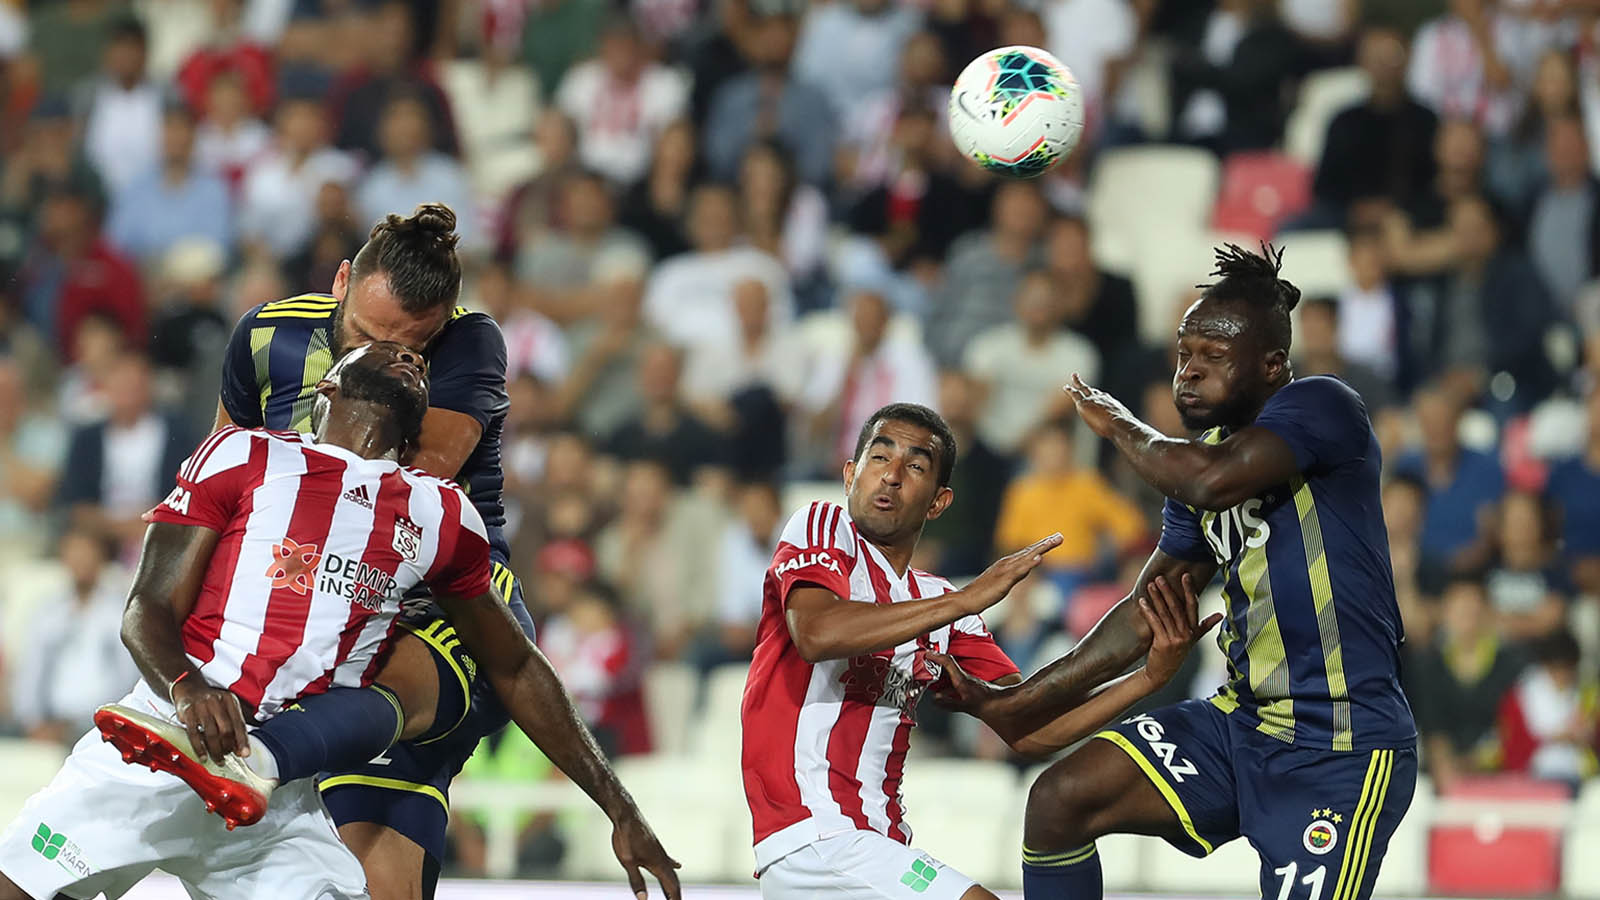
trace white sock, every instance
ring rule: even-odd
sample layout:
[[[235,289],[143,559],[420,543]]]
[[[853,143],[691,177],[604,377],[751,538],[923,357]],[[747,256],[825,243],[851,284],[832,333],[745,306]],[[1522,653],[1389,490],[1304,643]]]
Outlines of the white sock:
[[[257,774],[267,779],[278,780],[279,771],[276,759],[269,749],[253,734],[248,737],[250,753],[244,760],[249,767]]]

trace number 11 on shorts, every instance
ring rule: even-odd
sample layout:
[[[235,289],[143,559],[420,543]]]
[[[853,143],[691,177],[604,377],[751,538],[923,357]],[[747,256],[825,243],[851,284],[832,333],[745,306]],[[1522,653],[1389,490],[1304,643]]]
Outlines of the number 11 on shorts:
[[[1274,874],[1281,877],[1281,886],[1276,900],[1290,900],[1292,890],[1299,870],[1297,862],[1292,861],[1287,864],[1274,870]],[[1321,900],[1326,870],[1325,866],[1319,865],[1299,881],[1310,888],[1307,900]]]

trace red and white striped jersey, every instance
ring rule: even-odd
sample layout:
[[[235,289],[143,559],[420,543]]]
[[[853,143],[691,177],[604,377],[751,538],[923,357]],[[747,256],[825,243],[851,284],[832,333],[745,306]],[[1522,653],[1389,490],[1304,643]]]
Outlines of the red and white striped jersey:
[[[905,822],[900,786],[917,700],[941,673],[924,655],[931,650],[948,653],[975,677],[991,680],[1019,671],[993,640],[979,616],[969,616],[889,650],[854,658],[808,663],[799,656],[785,621],[786,598],[797,586],[814,584],[850,601],[881,604],[910,602],[940,596],[955,589],[947,580],[912,569],[898,576],[878,548],[859,536],[842,506],[819,501],[796,513],[787,523],[764,582],[763,606],[755,651],[742,702],[744,785],[753,820],[757,872],[797,849],[824,837],[852,830],[872,830],[909,845],[912,832]]]
[[[267,719],[298,698],[327,690],[331,686],[362,687],[373,679],[405,593],[424,582],[437,594],[475,597],[491,589],[486,527],[461,489],[452,483],[387,460],[368,460],[338,446],[313,441],[309,435],[229,427],[206,439],[180,469],[175,489],[151,514],[155,521],[208,528],[220,534],[197,600],[180,629],[186,654],[210,684],[230,690],[255,707],[257,720]]]

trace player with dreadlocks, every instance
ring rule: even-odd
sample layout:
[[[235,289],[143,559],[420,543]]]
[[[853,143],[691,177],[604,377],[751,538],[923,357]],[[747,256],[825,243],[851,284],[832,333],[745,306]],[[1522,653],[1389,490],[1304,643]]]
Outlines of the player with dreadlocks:
[[[1357,393],[1333,376],[1294,377],[1289,364],[1290,316],[1300,292],[1280,275],[1282,252],[1264,244],[1260,255],[1230,245],[1217,252],[1216,280],[1186,313],[1177,331],[1174,400],[1192,439],[1167,437],[1137,418],[1121,402],[1074,377],[1067,387],[1084,421],[1166,497],[1161,539],[1132,592],[1074,651],[1019,685],[1004,688],[966,677],[945,659],[963,706],[979,708],[991,724],[1020,709],[1050,711],[1143,653],[1149,637],[1134,604],[1157,578],[1198,591],[1221,573],[1225,621],[1217,642],[1228,658],[1228,680],[1210,699],[1182,702],[1126,719],[1044,772],[1032,788],[1026,812],[1022,870],[1027,900],[1096,900],[1103,895],[1095,839],[1109,833],[1154,834],[1196,857],[1242,835],[1260,852],[1260,895],[1281,900],[1362,900],[1370,896],[1387,843],[1410,803],[1417,771],[1415,726],[1399,682],[1401,628],[1379,499],[1380,453],[1365,407]]]

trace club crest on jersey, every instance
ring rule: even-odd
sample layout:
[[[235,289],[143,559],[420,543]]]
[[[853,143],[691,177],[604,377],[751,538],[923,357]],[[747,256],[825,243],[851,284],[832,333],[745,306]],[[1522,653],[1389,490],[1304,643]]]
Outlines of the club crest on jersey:
[[[322,558],[318,545],[311,543],[301,544],[286,537],[273,548],[273,558],[264,574],[272,580],[271,585],[274,590],[286,589],[303,596],[312,592],[314,573]]]
[[[422,528],[407,517],[402,515],[397,515],[394,524],[392,547],[396,553],[408,561],[416,562],[419,554],[422,541]]]
[[[1304,849],[1315,855],[1323,855],[1332,851],[1338,843],[1339,837],[1336,822],[1341,821],[1343,816],[1328,809],[1312,810],[1314,820],[1306,827],[1302,837]]]

